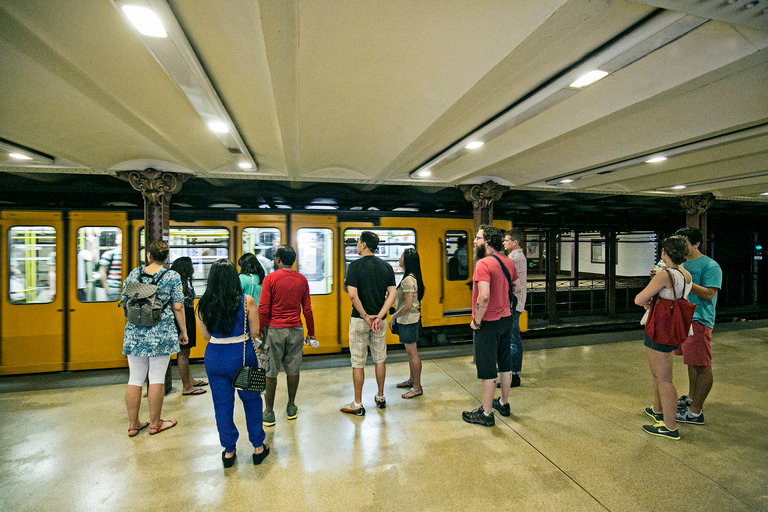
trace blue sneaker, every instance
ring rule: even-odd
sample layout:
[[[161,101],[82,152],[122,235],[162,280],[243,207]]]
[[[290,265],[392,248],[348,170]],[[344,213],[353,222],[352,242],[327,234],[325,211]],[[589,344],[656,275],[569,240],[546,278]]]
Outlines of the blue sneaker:
[[[653,424],[655,425],[644,425],[643,430],[647,433],[657,436],[664,437],[675,440],[680,440],[679,429],[671,430],[668,429],[663,421],[659,421]]]
[[[653,418],[656,422],[661,421],[663,421],[663,413],[656,413],[653,409],[652,407],[647,407],[646,409],[645,407],[645,412],[649,417]]]

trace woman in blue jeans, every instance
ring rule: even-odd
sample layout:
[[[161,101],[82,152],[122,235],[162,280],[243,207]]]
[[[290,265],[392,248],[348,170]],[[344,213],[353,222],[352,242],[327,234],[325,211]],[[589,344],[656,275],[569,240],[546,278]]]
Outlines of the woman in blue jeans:
[[[245,365],[258,366],[257,359],[251,339],[259,330],[258,312],[256,304],[252,297],[244,294],[234,265],[225,258],[214,263],[211,267],[206,291],[199,301],[196,318],[201,334],[208,342],[205,352],[205,367],[208,377],[215,410],[215,416],[221,444],[224,448],[222,455],[222,461],[225,468],[231,467],[236,459],[236,444],[239,434],[234,422],[234,378],[243,364],[243,356],[245,352]],[[264,443],[265,435],[262,424],[262,400],[259,392],[237,390],[243,404],[249,438],[254,447],[253,464],[259,465],[269,453],[269,446]]]

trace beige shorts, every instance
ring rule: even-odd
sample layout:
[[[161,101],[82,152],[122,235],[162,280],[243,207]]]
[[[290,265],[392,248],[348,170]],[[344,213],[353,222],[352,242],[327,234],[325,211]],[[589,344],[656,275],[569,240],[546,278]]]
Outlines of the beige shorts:
[[[351,363],[353,368],[361,368],[365,367],[367,355],[367,347],[370,346],[371,355],[374,363],[383,363],[386,359],[386,343],[387,319],[382,320],[381,330],[378,332],[373,332],[368,324],[361,318],[350,318],[349,327],[349,346],[351,358]]]
[[[270,360],[270,368],[266,375],[267,377],[276,378],[280,370],[284,370],[287,375],[299,375],[303,355],[304,335],[303,325],[289,328],[268,328],[266,340],[270,347],[268,352]]]

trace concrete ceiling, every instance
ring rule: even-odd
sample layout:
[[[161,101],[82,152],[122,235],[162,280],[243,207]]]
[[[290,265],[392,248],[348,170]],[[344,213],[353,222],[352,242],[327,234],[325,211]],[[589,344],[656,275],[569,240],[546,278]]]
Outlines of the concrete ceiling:
[[[304,185],[317,182],[444,187],[494,180],[520,190],[658,196],[711,192],[722,200],[767,201],[768,177],[768,0],[728,2],[724,0],[634,2],[623,0],[452,1],[282,0],[135,0],[167,11],[164,23],[177,23],[245,149],[259,166],[257,171],[240,169],[232,152],[207,128],[205,120],[114,3],[104,0],[76,0],[67,2],[0,0],[0,138],[51,158],[47,163],[26,163],[0,155],[0,173],[114,174],[116,170],[154,168],[191,173],[215,186],[219,180],[275,180]],[[596,62],[611,74],[582,90],[567,85]],[[478,150],[460,149],[470,138],[486,141]],[[643,162],[654,155],[668,155],[668,160],[654,165]],[[414,177],[417,171],[429,167],[431,177]]]

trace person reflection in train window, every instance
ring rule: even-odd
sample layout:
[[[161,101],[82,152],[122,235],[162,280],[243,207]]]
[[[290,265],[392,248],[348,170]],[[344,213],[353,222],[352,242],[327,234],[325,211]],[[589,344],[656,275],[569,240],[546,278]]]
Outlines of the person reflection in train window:
[[[235,389],[232,384],[238,371],[243,365],[243,357],[247,366],[259,366],[252,341],[259,331],[259,315],[254,299],[242,291],[236,270],[233,264],[224,258],[211,264],[206,290],[198,303],[196,319],[203,338],[209,341],[206,347],[204,361],[212,395],[217,428],[222,448],[222,463],[225,468],[233,467],[236,459],[236,443],[240,435],[234,422]],[[253,463],[259,465],[269,453],[269,446],[264,443],[265,435],[262,423],[262,401],[260,392],[237,389],[237,393],[243,404],[249,439],[254,448]]]
[[[190,350],[196,346],[196,326],[194,314],[194,308],[195,292],[192,281],[194,272],[194,267],[190,257],[179,257],[173,263],[170,269],[178,273],[182,282],[184,297],[184,309],[186,324],[186,329],[188,336],[188,343],[181,346],[177,358],[177,364],[179,372],[183,384],[182,395],[201,395],[206,393],[206,390],[200,388],[200,386],[208,386],[207,382],[199,380],[193,380],[191,374],[189,363]]]
[[[93,257],[90,251],[82,248],[77,255],[77,299],[81,302],[88,302],[88,277],[90,274],[89,268],[92,261]]]
[[[115,239],[116,247],[103,253],[98,264],[102,286],[105,291],[107,296],[106,300],[110,302],[118,299],[121,291],[120,285],[122,274],[122,233],[118,232]]]
[[[25,286],[23,278],[23,274],[18,268],[11,268],[11,274],[9,282],[10,302],[13,304],[21,304],[25,302],[26,297]]]
[[[134,268],[125,280],[121,302],[127,301],[128,297],[124,287],[128,283],[140,283],[150,284],[157,278],[157,287],[156,295],[165,306],[162,312],[161,320],[153,326],[137,326],[127,321],[125,329],[123,352],[128,358],[130,377],[126,390],[125,399],[130,422],[129,437],[137,435],[140,430],[149,426],[149,434],[156,434],[173,427],[178,423],[174,420],[162,420],[161,415],[164,397],[165,377],[171,354],[179,352],[180,344],[186,344],[188,339],[183,304],[184,298],[182,280],[177,272],[163,268],[169,252],[167,243],[160,240],[153,240],[147,248],[147,265]],[[143,383],[148,376],[149,382],[148,398],[150,417],[149,422],[140,422],[139,416]],[[176,325],[180,326],[181,332],[177,330]]]
[[[262,283],[265,277],[265,270],[257,257],[251,253],[244,253],[238,261],[240,268],[239,278],[243,292],[253,298],[258,306],[261,291]]]
[[[397,384],[397,388],[411,388],[402,395],[402,399],[409,399],[424,395],[421,380],[422,363],[418,354],[417,347],[421,315],[420,308],[424,294],[424,287],[420,264],[420,258],[415,248],[408,248],[401,254],[399,264],[404,271],[404,276],[396,292],[396,310],[390,319],[390,325],[397,325],[397,332],[400,341],[405,347],[409,360],[410,375],[408,380]]]
[[[395,299],[396,291],[394,271],[389,264],[375,256],[379,242],[378,235],[369,231],[363,231],[357,243],[357,254],[362,257],[350,263],[346,273],[345,288],[348,292],[353,306],[349,326],[349,347],[353,372],[354,400],[340,408],[342,412],[361,416],[365,415],[365,409],[362,404],[362,390],[365,376],[364,371],[369,345],[374,364],[378,390],[375,400],[377,407],[381,409],[385,408],[384,386],[386,373],[386,316]]]
[[[673,352],[680,346],[657,344],[645,333],[645,350],[653,377],[654,405],[645,409],[646,414],[655,420],[654,425],[644,425],[643,430],[649,434],[672,439],[680,439],[676,422],[677,404],[677,394],[673,379]],[[688,253],[688,244],[683,236],[672,236],[663,240],[661,244],[662,249],[661,256],[669,272],[664,271],[656,273],[649,284],[635,298],[635,304],[649,309],[651,302],[657,294],[662,298],[672,300],[677,296],[687,299],[692,286],[692,275],[682,267]]]
[[[271,259],[269,259],[262,254],[263,251],[260,249],[255,250],[255,255],[259,263],[263,269],[264,274],[268,274],[274,271],[274,267]],[[274,256],[274,251],[272,251],[272,252]],[[257,295],[255,298],[258,299]]]
[[[56,294],[56,253],[52,251],[49,255],[47,259],[48,269],[48,281],[49,287],[50,301],[54,301]]]

